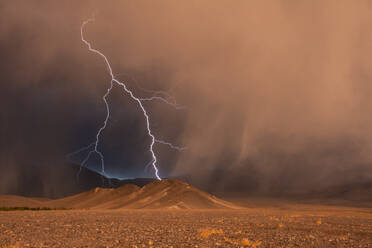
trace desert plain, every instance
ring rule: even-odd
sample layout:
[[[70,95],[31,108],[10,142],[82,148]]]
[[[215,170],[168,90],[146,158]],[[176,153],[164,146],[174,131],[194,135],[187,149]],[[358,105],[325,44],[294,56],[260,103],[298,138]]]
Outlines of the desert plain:
[[[19,196],[1,196],[0,201],[2,205],[26,204],[30,207],[42,206],[49,207],[48,210],[30,211],[0,211],[0,247],[138,247],[287,247],[372,247],[372,209],[367,206],[354,206],[345,204],[305,202],[262,198],[242,199],[236,198],[225,201],[198,190],[184,183],[167,181],[169,182],[154,183],[140,189],[132,186],[116,189],[95,189],[78,195],[56,200],[23,198]]]

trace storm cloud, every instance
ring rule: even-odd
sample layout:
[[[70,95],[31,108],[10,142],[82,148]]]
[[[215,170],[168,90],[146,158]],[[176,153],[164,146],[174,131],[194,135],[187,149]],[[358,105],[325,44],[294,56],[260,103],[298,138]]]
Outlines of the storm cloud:
[[[108,87],[110,78],[102,58],[88,51],[80,39],[80,24],[94,13],[96,21],[86,26],[85,37],[98,49],[105,53],[110,60],[114,71],[139,96],[149,96],[148,92],[141,89],[166,91],[175,96],[178,103],[188,106],[186,110],[177,111],[156,102],[146,105],[151,115],[151,121],[155,134],[160,138],[189,148],[180,153],[158,145],[160,175],[164,177],[183,177],[196,185],[215,191],[268,192],[297,192],[346,183],[372,180],[372,118],[370,114],[372,107],[372,33],[370,28],[372,21],[372,4],[368,1],[271,1],[163,1],[140,1],[13,1],[0,4],[1,98],[1,141],[0,145],[1,165],[0,187],[3,192],[17,184],[18,175],[33,166],[57,170],[65,162],[66,154],[92,142],[105,116],[105,108],[101,98]],[[107,160],[107,173],[119,178],[153,176],[153,172],[144,170],[150,158],[147,149],[150,141],[146,134],[144,120],[136,105],[117,86],[109,99],[113,112],[101,144]],[[93,157],[90,165],[93,169],[99,168]],[[42,175],[50,175],[46,170],[38,169]]]

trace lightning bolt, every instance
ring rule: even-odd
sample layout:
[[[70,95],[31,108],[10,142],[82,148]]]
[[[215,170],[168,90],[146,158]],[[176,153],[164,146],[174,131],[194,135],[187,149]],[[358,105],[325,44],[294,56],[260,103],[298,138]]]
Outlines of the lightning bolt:
[[[137,88],[143,91],[148,93],[152,93],[154,97],[155,96],[161,96],[161,95],[167,98],[172,100],[173,104],[178,106],[181,108],[187,108],[184,106],[178,105],[176,102],[176,98],[165,91],[153,90],[146,89],[140,86],[138,81],[133,77],[125,73],[121,73],[116,75],[119,77],[122,75],[126,75],[125,76],[130,78],[135,84]]]
[[[176,109],[185,109],[186,107],[182,105],[178,105],[178,104],[167,101],[166,99],[159,96],[151,96],[153,97],[145,98],[137,98],[141,101],[148,101],[159,100],[169,105],[170,105]]]
[[[110,117],[110,107],[107,98],[111,92],[115,83],[119,86],[135,101],[142,112],[146,122],[147,135],[151,138],[151,142],[149,147],[149,151],[152,157],[151,161],[146,165],[146,168],[151,165],[154,169],[156,178],[160,181],[159,170],[157,164],[158,159],[154,151],[154,147],[155,143],[166,145],[172,148],[180,151],[186,149],[186,148],[173,145],[169,142],[164,141],[156,139],[151,129],[149,116],[142,102],[158,100],[175,108],[176,109],[184,109],[185,107],[177,104],[175,100],[171,102],[161,96],[164,92],[159,93],[154,91],[155,94],[151,97],[147,98],[140,98],[136,97],[130,89],[122,82],[117,79],[114,74],[110,63],[107,57],[103,53],[98,50],[93,48],[90,42],[87,41],[84,37],[84,29],[86,25],[90,23],[96,21],[94,17],[83,22],[80,29],[81,33],[81,39],[83,43],[87,46],[89,51],[98,55],[103,59],[107,67],[109,73],[111,77],[110,84],[106,92],[102,98],[105,104],[106,110],[106,116],[102,125],[97,132],[95,141],[87,146],[80,149],[68,155],[69,158],[84,151],[89,151],[88,155],[85,158],[80,165],[80,174],[81,167],[86,165],[93,154],[97,154],[100,158],[101,164],[101,170],[104,176],[105,174],[105,162],[103,153],[99,149],[99,144],[102,133],[106,127],[108,121]]]
[[[180,151],[185,150],[188,148],[186,147],[182,147],[173,145],[172,143],[156,139],[155,138],[155,142],[159,143],[160,144],[166,145],[172,148],[173,149]]]

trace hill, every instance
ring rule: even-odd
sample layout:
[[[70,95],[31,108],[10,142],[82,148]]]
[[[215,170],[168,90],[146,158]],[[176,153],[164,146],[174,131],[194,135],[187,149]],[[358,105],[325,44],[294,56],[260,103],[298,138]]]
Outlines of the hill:
[[[21,196],[13,195],[0,195],[0,207],[29,207],[34,208],[46,205],[50,200],[46,198],[34,199],[36,198],[29,198]]]
[[[96,188],[89,191],[60,199],[43,202],[43,206],[58,208],[89,209],[235,209],[239,207],[200,190],[184,182],[177,180],[156,180],[146,185],[141,188],[133,184],[126,184],[118,188]]]

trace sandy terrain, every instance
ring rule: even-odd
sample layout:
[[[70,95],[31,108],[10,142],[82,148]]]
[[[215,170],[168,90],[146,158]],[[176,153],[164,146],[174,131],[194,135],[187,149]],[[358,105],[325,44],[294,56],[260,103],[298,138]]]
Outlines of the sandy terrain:
[[[275,208],[265,207],[248,208],[244,210],[72,210],[50,211],[26,211],[0,212],[0,248],[18,244],[19,247],[372,247],[372,210],[353,208],[306,205],[290,205],[277,203]]]

